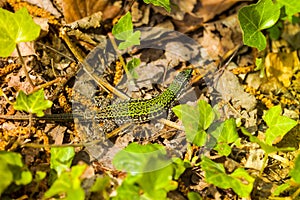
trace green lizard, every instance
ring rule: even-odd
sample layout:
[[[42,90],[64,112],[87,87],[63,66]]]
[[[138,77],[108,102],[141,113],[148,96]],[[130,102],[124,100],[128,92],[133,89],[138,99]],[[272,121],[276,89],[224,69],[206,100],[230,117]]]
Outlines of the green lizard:
[[[104,120],[113,120],[119,124],[130,122],[140,123],[148,121],[156,118],[162,115],[170,107],[172,102],[179,96],[189,81],[192,73],[192,69],[186,69],[177,75],[174,80],[164,92],[157,96],[150,99],[133,99],[126,101],[109,105],[98,109],[94,118],[99,121]],[[69,120],[75,118],[81,118],[84,116],[70,113],[63,113],[61,114],[52,114],[41,117],[34,119],[47,120],[60,121],[64,121]],[[14,116],[0,115],[0,118],[4,119],[19,120],[27,120],[30,118],[27,116]]]

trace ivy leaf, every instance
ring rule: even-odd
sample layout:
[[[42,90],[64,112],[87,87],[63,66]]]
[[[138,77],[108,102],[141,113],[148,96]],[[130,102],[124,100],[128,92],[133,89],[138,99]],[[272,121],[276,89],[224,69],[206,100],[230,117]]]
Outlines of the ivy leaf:
[[[158,144],[152,144],[142,145],[135,143],[131,143],[123,150],[117,153],[114,157],[113,161],[113,165],[119,170],[124,170],[128,172],[133,174],[137,173],[141,173],[147,171],[151,171],[156,170],[152,168],[156,165],[160,168],[164,166],[168,163],[170,164],[171,162],[167,160],[162,160],[159,158],[164,158],[166,155],[166,151],[163,146],[162,146]],[[154,159],[153,163],[149,165],[149,160],[153,160]],[[159,165],[163,165],[161,166],[159,167]]]
[[[251,142],[256,143],[267,153],[265,154],[275,153],[273,152],[288,151],[293,151],[296,149],[292,147],[280,148],[278,148],[274,146],[270,145],[267,144],[256,137],[252,135],[243,127],[241,127],[241,130],[244,135],[248,136]]]
[[[272,0],[260,0],[258,3],[247,6],[240,9],[238,13],[238,17],[243,33],[243,40],[246,45],[250,46],[255,47],[260,50],[266,49],[266,39],[261,31],[268,28],[272,27],[276,23],[280,16],[280,8],[277,4],[273,4]]]
[[[188,192],[187,196],[188,198],[188,200],[202,200],[202,199],[199,193],[195,192]]]
[[[32,176],[31,172],[25,169],[24,168],[24,164],[23,164],[21,155],[17,153],[13,152],[0,151],[0,164],[1,162],[0,169],[1,173],[0,174],[1,181],[0,182],[0,194],[13,182],[18,185],[24,185],[29,184],[32,180]]]
[[[138,45],[140,44],[140,40],[141,32],[139,31],[133,32],[133,28],[132,19],[130,12],[128,12],[122,17],[121,17],[117,24],[115,24],[112,30],[112,34],[114,35],[116,39],[124,41],[125,42],[121,42],[118,47],[121,51],[122,50],[134,45]]]
[[[58,176],[59,177],[63,171],[70,168],[73,159],[75,155],[75,151],[73,147],[55,147],[51,148],[51,153],[50,168],[53,169],[57,172]]]
[[[24,42],[26,42],[34,40],[39,36],[40,32],[40,26],[34,23],[26,8],[22,8],[14,13],[12,13],[8,11],[1,8],[0,9],[0,56],[5,57],[9,56],[13,51],[15,48],[17,43]]]
[[[282,113],[281,107],[280,105],[272,107],[269,111],[265,112],[267,113],[263,116],[264,121],[266,122],[269,127],[266,131],[265,136],[266,134],[266,138],[265,140],[267,145],[272,145],[274,140],[278,138],[278,137],[281,138],[289,131],[295,126],[297,125],[297,122],[285,116],[281,116],[281,111]]]
[[[133,59],[129,61],[126,65],[126,66],[132,77],[132,78],[136,79],[138,78],[138,74],[136,73],[135,68],[139,66],[141,61],[139,61],[141,60],[137,58],[133,58]]]
[[[147,4],[152,3],[153,5],[162,7],[165,8],[169,13],[171,10],[170,5],[170,1],[168,0],[142,0]]]
[[[300,182],[300,156],[299,154],[295,160],[294,168],[290,171],[290,174],[293,179],[299,184]]]
[[[285,7],[285,12],[290,20],[291,20],[293,15],[299,12],[300,12],[300,5],[298,0],[277,0],[278,4]]]
[[[77,165],[71,168],[71,171],[64,171],[59,177],[52,185],[49,190],[45,192],[44,197],[45,198],[49,198],[56,195],[60,194],[64,194],[66,195],[65,200],[73,200],[71,199],[83,200],[85,199],[85,195],[84,191],[81,186],[81,179],[80,177],[84,172],[87,167],[85,164],[83,165]]]
[[[217,128],[213,131],[210,133],[217,139],[217,143],[216,147],[214,147],[215,151],[216,149],[220,155],[223,155],[228,156],[231,152],[231,147],[227,144],[235,142],[239,137],[238,138],[238,134],[236,128],[235,120],[232,118],[233,119],[229,119],[219,124]]]
[[[205,180],[209,183],[213,184],[218,187],[225,189],[232,188],[234,192],[235,192],[241,197],[249,197],[252,190],[254,181],[255,179],[248,174],[243,168],[239,168],[235,170],[232,174],[226,174],[224,166],[222,164],[216,163],[211,160],[208,158],[203,156],[202,158],[201,165],[202,168],[205,172]]]
[[[52,102],[49,100],[45,100],[44,95],[44,91],[45,90],[41,89],[40,90],[31,94],[27,95],[22,91],[20,91],[17,97],[16,102],[14,105],[14,109],[16,110],[25,111],[29,113],[34,113],[39,117],[45,116],[43,110],[50,108],[52,106]]]
[[[199,146],[203,146],[205,144],[207,135],[206,134],[205,130],[209,128],[210,124],[211,125],[215,118],[215,114],[211,106],[205,101],[201,100],[202,101],[199,101],[196,107],[194,106],[190,106],[185,104],[176,106],[172,108],[173,111],[180,120],[182,120],[184,127],[185,127],[186,135],[188,142],[194,143],[195,144]]]
[[[4,162],[3,161],[0,156],[1,165],[0,166],[0,172],[1,170],[0,177],[1,178],[0,185],[0,197],[1,195],[6,188],[13,182],[13,174],[10,169],[10,166],[6,165],[8,164]]]
[[[168,158],[167,153],[164,147],[160,145],[156,144],[152,144],[142,145],[135,143],[131,143],[123,150],[117,153],[113,160],[114,166],[119,170],[123,170],[125,169],[128,173],[126,179],[122,183],[122,184],[117,190],[117,195],[114,199],[128,199],[128,195],[130,195],[131,199],[166,199],[168,191],[177,189],[177,182],[173,181],[173,175],[179,176],[183,171],[184,163],[182,162],[175,161],[172,164],[172,160]]]

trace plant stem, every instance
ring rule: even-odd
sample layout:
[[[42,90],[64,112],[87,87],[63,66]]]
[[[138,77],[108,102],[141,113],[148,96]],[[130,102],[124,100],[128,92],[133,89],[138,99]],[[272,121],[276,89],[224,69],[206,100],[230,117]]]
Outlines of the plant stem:
[[[119,59],[122,65],[129,80],[132,80],[131,74],[130,74],[126,65],[124,59],[120,53],[119,53],[117,45],[112,34],[110,33],[108,33],[108,35],[113,47],[116,52]]]
[[[62,28],[60,32],[60,37],[64,40],[71,51],[76,58],[82,65],[85,72],[97,82],[97,84],[106,91],[108,92],[109,91],[121,98],[126,100],[130,98],[129,97],[116,89],[107,82],[107,81],[100,77],[97,77],[93,72],[93,68],[86,62],[85,61],[82,55],[77,51],[75,46],[71,41],[67,34],[65,29]]]
[[[35,87],[31,79],[27,70],[27,66],[21,54],[18,44],[16,44],[16,46],[17,52],[22,64],[22,67],[25,73],[25,75],[30,84],[33,88]]]

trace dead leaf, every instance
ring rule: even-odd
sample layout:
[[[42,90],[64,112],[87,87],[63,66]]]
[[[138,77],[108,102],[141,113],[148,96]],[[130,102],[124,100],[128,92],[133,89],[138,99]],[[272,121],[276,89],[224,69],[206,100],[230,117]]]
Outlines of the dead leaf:
[[[49,31],[49,26],[48,21],[50,21],[46,18],[33,18],[34,22],[40,26],[41,28],[40,36],[39,37],[41,38],[47,35]]]
[[[96,12],[101,11],[103,12],[103,18],[106,19],[115,17],[121,8],[120,8],[118,3],[115,3],[115,1],[101,0],[58,0],[58,2],[62,7],[63,12],[66,22],[69,23],[76,21],[80,19],[91,15]]]
[[[54,144],[59,145],[63,143],[64,135],[64,134],[67,129],[67,127],[58,125],[54,127],[54,125],[52,124],[47,124],[45,128],[45,132],[48,133],[46,134],[52,137],[54,141]]]
[[[264,150],[260,149],[254,149],[249,151],[250,154],[245,164],[245,167],[248,168],[256,169],[256,170],[260,171],[264,166],[263,167],[264,161],[264,154],[265,154]]]
[[[238,44],[239,46],[241,39],[242,41],[242,36],[237,17],[236,15],[231,15],[231,16],[216,22],[206,24],[204,27],[205,28],[203,38],[200,38],[199,42],[207,51],[210,56],[214,59],[218,60],[219,58],[224,56],[228,51],[234,49]]]
[[[290,86],[292,77],[295,72],[300,69],[300,63],[299,59],[297,55],[297,51],[293,51],[295,52],[287,53],[270,53],[266,56],[265,65],[266,70],[266,74],[268,78],[276,78],[282,83],[284,87],[288,87]]]
[[[55,8],[50,0],[26,0],[24,1],[37,6],[44,9],[56,17],[59,18],[61,15],[56,8]]]
[[[153,6],[152,7],[155,12],[158,12],[165,16],[171,16],[173,19],[178,20],[183,20],[186,13],[192,13],[193,10],[195,5],[196,5],[196,0],[188,0],[184,1],[180,0],[173,0],[171,3],[171,11],[170,13],[165,10],[165,9],[161,7]]]
[[[202,0],[198,10],[195,12],[196,16],[203,18],[203,21],[206,22],[212,19],[217,15],[225,11],[236,3],[240,1],[241,0]]]
[[[300,25],[297,23],[293,23],[285,22],[284,27],[282,34],[282,38],[288,42],[293,48],[294,49],[299,49],[300,47]]]
[[[22,42],[18,44],[20,51],[22,56],[25,56],[36,55],[34,47],[34,42]],[[18,54],[16,48],[10,56],[13,57],[18,57]]]
[[[245,108],[248,112],[254,109],[256,105],[256,101],[255,97],[245,92],[238,79],[234,74],[226,70],[225,70],[223,74],[220,77],[217,83],[217,85],[215,89],[219,92],[223,99],[228,102],[231,101],[233,105],[237,110],[241,108]]]

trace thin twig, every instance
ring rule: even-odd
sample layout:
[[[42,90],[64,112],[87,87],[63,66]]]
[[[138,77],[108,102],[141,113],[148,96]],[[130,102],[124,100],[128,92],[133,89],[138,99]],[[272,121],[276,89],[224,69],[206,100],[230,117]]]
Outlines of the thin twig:
[[[30,84],[33,88],[35,87],[31,79],[27,70],[27,66],[26,63],[25,63],[20,51],[18,44],[16,44],[16,46],[17,52],[22,64],[22,67],[25,73],[25,75]]]
[[[128,100],[129,98],[128,96],[124,94],[120,91],[115,88],[111,85],[105,80],[104,79],[99,77],[93,73],[92,67],[86,62],[85,61],[82,55],[77,51],[75,46],[74,45],[70,40],[70,39],[67,35],[66,30],[62,29],[60,32],[60,35],[62,38],[66,43],[74,55],[77,59],[82,65],[85,72],[96,81],[98,85],[106,91],[109,92],[109,91],[116,95],[122,99],[124,99]]]

